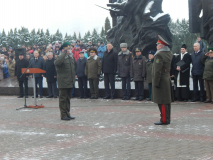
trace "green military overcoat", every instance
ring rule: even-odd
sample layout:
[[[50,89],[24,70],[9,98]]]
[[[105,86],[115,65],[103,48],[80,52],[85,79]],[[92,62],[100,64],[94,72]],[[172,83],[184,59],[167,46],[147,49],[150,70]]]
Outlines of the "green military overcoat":
[[[152,101],[158,104],[170,104],[173,100],[173,96],[171,90],[171,86],[170,71],[172,58],[173,56],[171,52],[169,51],[161,51],[155,54],[152,71]]]
[[[69,56],[68,57],[65,53],[61,53],[57,58],[55,61],[55,65],[57,74],[57,78],[58,88],[73,88],[75,83],[75,62],[73,57]]]
[[[213,58],[207,57],[209,56],[204,55],[202,58],[201,62],[205,65],[203,76],[203,79],[206,80],[211,80],[212,82],[213,78]]]
[[[88,79],[94,79],[99,78],[98,74],[99,75],[101,74],[102,66],[101,60],[99,56],[98,58],[97,54],[96,56],[92,58],[93,57],[89,57],[87,61],[85,71],[85,75],[86,75]]]

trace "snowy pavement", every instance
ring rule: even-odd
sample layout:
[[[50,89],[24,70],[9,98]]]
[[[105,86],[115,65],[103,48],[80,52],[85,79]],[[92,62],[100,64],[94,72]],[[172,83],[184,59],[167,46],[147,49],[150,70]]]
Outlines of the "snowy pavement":
[[[159,112],[156,104],[145,101],[141,102],[137,101],[107,100],[100,99],[96,100],[88,100],[71,99],[71,114],[77,118],[72,121],[61,121],[59,116],[58,99],[38,99],[38,104],[42,104],[46,107],[42,109],[24,109],[17,111],[16,108],[22,107],[24,100],[14,97],[4,96],[0,96],[0,160],[9,159],[34,160],[52,160],[89,159],[93,160],[100,159],[130,159],[128,160],[143,159],[173,160],[180,159],[213,159],[213,105],[201,103],[172,103],[172,120],[170,125],[166,126],[155,126],[153,123],[159,120]],[[28,97],[27,101],[28,105],[33,104],[33,99]]]

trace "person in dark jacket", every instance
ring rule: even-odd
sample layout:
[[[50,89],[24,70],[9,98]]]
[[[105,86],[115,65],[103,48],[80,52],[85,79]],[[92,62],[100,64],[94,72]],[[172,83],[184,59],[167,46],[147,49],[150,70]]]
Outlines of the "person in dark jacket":
[[[194,98],[191,102],[195,102],[200,100],[202,103],[204,100],[204,80],[202,79],[203,77],[204,68],[204,64],[201,61],[202,57],[206,54],[204,52],[200,50],[200,45],[199,43],[195,43],[194,46],[194,51],[191,55],[192,65],[193,65],[192,70],[193,82]],[[198,82],[199,80],[200,90],[200,97],[198,94]]]
[[[45,65],[44,69],[45,67],[46,74],[45,74],[48,86],[48,96],[45,98],[57,98],[57,84],[56,86],[57,77],[54,61],[53,53],[52,52],[48,52],[47,54],[48,58],[46,61],[44,67]]]
[[[142,101],[144,98],[144,80],[146,76],[146,59],[142,54],[142,50],[138,48],[136,48],[135,51],[135,58],[134,56],[133,61],[131,65],[131,71],[130,69],[131,77],[132,77],[134,82],[135,82],[135,88],[136,100]]]
[[[130,67],[132,63],[132,60],[133,56],[127,48],[127,43],[121,43],[120,46],[121,50],[118,54],[118,62],[117,64],[118,76],[122,78],[122,88],[123,96],[122,100],[129,100],[131,95],[131,88],[130,79],[131,81],[130,74]]]
[[[107,51],[105,52],[104,53],[102,64],[102,73],[104,73],[104,81],[105,91],[105,95],[104,99],[110,99],[108,98],[114,99],[115,97],[115,75],[117,71],[117,57],[118,57],[116,52],[114,52],[113,47],[111,43],[108,43],[107,46]],[[111,94],[110,91],[109,84],[111,88]]]
[[[90,89],[91,99],[98,99],[99,93],[99,89],[98,84],[99,86],[99,78],[101,73],[102,65],[100,57],[99,58],[96,54],[98,53],[96,48],[91,47],[89,50],[90,56],[87,60],[85,71],[85,74],[89,80]]]
[[[206,94],[206,101],[203,103],[212,103],[213,105],[213,48],[208,48],[208,52],[202,57],[202,62],[205,66],[204,70],[203,79],[205,80]]]
[[[151,101],[152,95],[152,73],[153,61],[155,52],[152,50],[151,49],[148,53],[148,58],[146,64],[146,80],[148,84],[149,90],[149,98],[147,98],[147,101]]]
[[[34,52],[34,59],[33,57],[30,61],[31,66],[30,64],[30,68],[38,68],[44,70],[44,59],[41,57],[39,57],[39,54],[37,50],[35,51]],[[38,88],[37,86],[39,85],[40,98],[43,98],[43,76],[45,75],[41,74],[35,74],[35,78],[36,90],[36,97],[38,97]]]
[[[86,99],[87,97],[87,78],[85,74],[85,69],[87,60],[84,56],[84,52],[82,51],[80,51],[79,54],[79,59],[77,59],[76,66],[75,65],[76,73],[76,77],[78,78],[78,82],[80,94],[80,97],[78,98],[82,98]]]
[[[25,58],[24,60],[24,53],[19,53],[19,59],[16,63],[15,66],[15,76],[16,76],[19,83],[20,94],[18,98],[23,98],[24,94],[23,88],[23,84],[24,84],[25,90],[25,97],[28,98],[28,76],[27,74],[22,76],[23,77],[19,77],[22,75],[22,68],[27,68],[29,64],[29,60],[28,62]]]
[[[191,57],[189,53],[187,53],[187,47],[184,43],[181,47],[181,53],[176,57],[175,58],[174,62],[172,62],[174,66],[175,74],[175,80],[176,88],[175,95],[177,100],[180,101],[188,101],[189,97],[189,83],[190,69]],[[180,66],[179,62],[183,62],[184,63]]]

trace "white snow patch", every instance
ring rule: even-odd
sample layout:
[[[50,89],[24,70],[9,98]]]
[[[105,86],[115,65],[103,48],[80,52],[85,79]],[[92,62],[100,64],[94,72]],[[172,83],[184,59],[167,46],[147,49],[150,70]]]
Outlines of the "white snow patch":
[[[154,1],[152,1],[148,3],[145,9],[144,14],[150,13],[150,9],[151,9],[154,3]]]
[[[106,128],[104,126],[100,126],[99,128]]]
[[[203,16],[203,9],[202,9],[199,16],[201,19]]]
[[[67,134],[56,134],[56,137],[69,137],[71,135]]]
[[[154,126],[150,126],[149,129],[152,130],[156,128]]]
[[[158,20],[159,18],[165,15],[167,15],[167,13],[160,13],[158,14],[154,17],[150,16],[150,18],[154,21]]]
[[[165,128],[169,130],[174,130],[174,128]]]
[[[32,111],[33,110],[22,109],[24,110],[19,110],[22,112]]]
[[[26,135],[43,135],[46,133],[40,132],[41,133],[37,132],[19,132],[11,130],[2,130],[1,129],[0,134],[13,134]]]

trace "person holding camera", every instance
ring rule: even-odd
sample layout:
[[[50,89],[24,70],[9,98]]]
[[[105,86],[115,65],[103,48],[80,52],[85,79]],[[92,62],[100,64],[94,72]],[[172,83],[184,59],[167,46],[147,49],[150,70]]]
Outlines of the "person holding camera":
[[[75,80],[75,61],[73,57],[71,56],[70,55],[71,50],[69,42],[65,42],[61,47],[60,50],[62,50],[62,52],[56,59],[54,63],[55,63],[56,70],[57,74],[57,80],[59,91],[59,105],[61,117],[61,120],[68,120],[75,119],[75,117],[71,117],[70,112],[70,105],[71,93],[73,86],[74,88]]]

